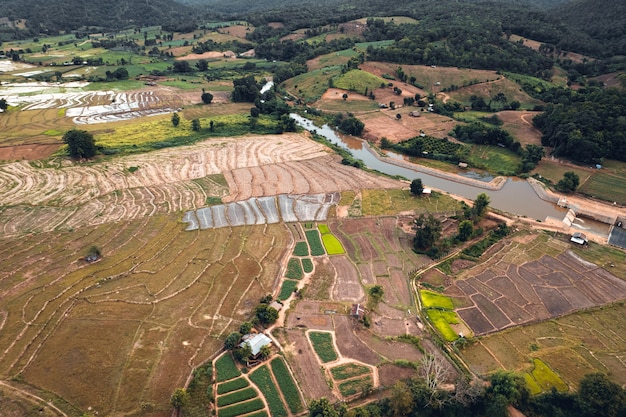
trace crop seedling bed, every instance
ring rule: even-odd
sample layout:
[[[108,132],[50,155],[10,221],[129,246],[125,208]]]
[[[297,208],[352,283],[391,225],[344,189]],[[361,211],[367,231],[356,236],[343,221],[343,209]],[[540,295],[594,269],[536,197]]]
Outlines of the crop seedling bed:
[[[271,377],[271,375],[267,365],[263,365],[250,374],[250,379],[260,390],[263,394],[267,402],[270,409],[270,414],[274,417],[287,417],[287,412],[280,398],[278,390]]]
[[[373,387],[373,381],[371,376],[365,376],[367,377],[356,379],[350,380],[339,384],[339,389],[342,395],[346,397],[362,392],[367,391]]]
[[[308,335],[313,347],[313,348],[320,359],[323,363],[327,363],[336,360],[338,356],[335,350],[333,342],[333,336],[331,333],[323,332],[309,332]]]
[[[329,255],[335,255],[344,254],[345,251],[341,243],[334,235],[330,234],[323,234],[322,237],[323,243],[326,250]]]
[[[330,369],[332,375],[334,380],[339,381],[366,374],[371,372],[370,368],[359,364],[353,363],[337,366]]]
[[[230,380],[237,377],[241,375],[240,371],[235,364],[231,355],[231,354],[227,352],[221,356],[216,360],[215,364],[217,375],[216,380],[219,382]]]
[[[234,404],[246,401],[250,399],[254,398],[258,396],[256,390],[250,387],[245,389],[244,389],[224,395],[218,396],[217,403],[218,407],[223,407]]]
[[[262,400],[257,398],[253,400],[242,403],[240,403],[224,408],[218,409],[218,417],[234,417],[249,413],[255,411],[260,410],[264,408],[264,404]]]
[[[282,301],[288,299],[295,290],[297,288],[298,282],[293,280],[285,279],[287,280],[284,280],[282,285],[281,290],[278,296],[278,299]]]
[[[243,378],[236,378],[238,379],[231,380],[227,382],[220,383],[217,388],[217,393],[221,395],[244,388],[248,387],[249,383],[247,379]]]
[[[299,280],[303,277],[303,273],[301,263],[299,258],[292,258],[288,260],[287,270],[284,276],[291,279]]]
[[[306,230],[305,233],[311,252],[311,256],[320,256],[325,254],[325,252],[321,242],[319,234],[317,230]]]
[[[428,309],[427,312],[428,317],[446,341],[454,341],[459,337],[456,333],[450,326],[450,324],[454,324],[455,322],[450,323],[451,318],[449,314],[444,313],[450,313],[455,316],[455,313],[451,312],[443,312],[438,310]]]
[[[307,242],[296,242],[293,254],[295,256],[307,256],[309,255],[309,251]]]
[[[424,308],[439,308],[449,310],[454,310],[454,305],[452,301],[449,297],[436,293],[432,291],[425,290],[421,290],[420,294]]]
[[[287,403],[289,409],[291,413],[296,414],[303,410],[303,406],[300,397],[299,391],[283,359],[278,357],[271,361],[271,365],[272,371]]]
[[[303,271],[306,273],[309,273],[313,272],[314,266],[312,260],[309,258],[305,258],[301,260],[302,262]]]

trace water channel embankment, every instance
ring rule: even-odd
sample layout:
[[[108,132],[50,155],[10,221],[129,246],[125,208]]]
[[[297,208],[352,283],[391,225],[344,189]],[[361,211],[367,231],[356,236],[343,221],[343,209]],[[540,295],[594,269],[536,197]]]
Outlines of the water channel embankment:
[[[410,181],[414,179],[420,178],[425,186],[468,199],[474,200],[479,193],[486,193],[490,198],[490,205],[494,208],[509,213],[542,221],[549,217],[561,219],[566,215],[567,209],[558,207],[550,197],[547,202],[542,199],[528,181],[517,178],[509,178],[499,177],[488,183],[454,174],[437,171],[412,163],[389,157],[382,158],[361,140],[357,142],[349,138],[350,146],[343,136],[327,125],[320,127],[315,125],[311,120],[296,114],[292,114],[298,125],[316,134],[323,136],[330,142],[350,151],[354,157],[361,160],[369,168],[388,175],[404,177]]]

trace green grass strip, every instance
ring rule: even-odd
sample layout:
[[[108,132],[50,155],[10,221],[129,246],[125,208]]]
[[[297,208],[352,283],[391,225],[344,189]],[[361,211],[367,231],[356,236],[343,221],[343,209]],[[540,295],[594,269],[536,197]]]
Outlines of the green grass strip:
[[[303,410],[303,405],[300,398],[299,391],[284,361],[280,356],[271,361],[271,365],[272,371],[287,403],[289,409],[291,413],[296,414]]]
[[[250,374],[250,380],[257,385],[257,386],[263,394],[267,402],[270,409],[270,414],[274,417],[286,417],[288,414],[280,397],[278,390],[271,377],[271,375],[267,365],[263,365]]]

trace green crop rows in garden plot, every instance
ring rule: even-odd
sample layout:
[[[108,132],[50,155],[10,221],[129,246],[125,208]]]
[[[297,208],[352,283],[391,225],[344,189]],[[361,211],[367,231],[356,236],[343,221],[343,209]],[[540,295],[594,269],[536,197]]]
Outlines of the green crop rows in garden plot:
[[[302,266],[299,258],[292,258],[288,261],[287,270],[285,274],[285,277],[292,279],[300,280],[303,276]]]
[[[305,242],[296,242],[293,254],[295,256],[307,256],[309,255],[308,244]]]
[[[343,396],[350,396],[355,394],[369,391],[373,386],[372,376],[367,376],[362,378],[350,380],[339,384],[339,390]]]
[[[277,388],[272,379],[267,365],[263,365],[250,374],[250,378],[254,384],[256,384],[263,394],[267,402],[270,409],[270,414],[274,417],[283,417],[287,416],[287,412],[282,402]]]
[[[283,359],[278,357],[271,361],[271,365],[272,371],[287,403],[290,411],[295,414],[303,410],[303,405],[299,393],[299,391]]]
[[[333,337],[331,333],[323,332],[310,332],[308,335],[314,349],[320,359],[324,363],[331,362],[337,359],[338,356],[334,348]]]
[[[338,381],[369,373],[371,372],[370,368],[366,366],[354,363],[350,363],[348,364],[340,365],[330,369],[332,375],[334,379]]]
[[[321,241],[319,234],[317,230],[306,230],[305,232],[307,240],[308,241],[312,256],[320,256],[325,254],[324,248]]]
[[[249,386],[249,382],[244,378],[238,378],[233,380],[219,384],[217,390],[218,394],[223,394],[241,389]]]
[[[283,282],[280,293],[279,292],[278,299],[282,301],[283,301],[289,298],[290,295],[294,292],[297,287],[298,282],[293,280],[286,279]]]
[[[453,156],[463,154],[467,154],[469,148],[465,145],[452,142],[446,139],[441,139],[428,136],[423,137],[419,136],[399,143],[393,147],[393,149],[412,156],[439,155],[444,155]]]
[[[222,407],[234,404],[243,402],[249,400],[258,396],[256,390],[250,387],[245,389],[234,392],[224,395],[218,397],[217,401],[218,407]]]
[[[232,379],[237,377],[241,375],[240,371],[239,371],[234,362],[230,353],[226,353],[219,358],[215,363],[217,375],[217,381],[220,382]]]
[[[302,258],[302,264],[303,270],[305,273],[309,273],[313,271],[313,269],[314,269],[312,260],[308,258],[304,258],[303,260]]]
[[[264,408],[264,402],[258,398],[253,400],[241,403],[236,404],[225,408],[220,408],[218,411],[218,417],[233,417],[249,413],[255,411],[260,410]]]

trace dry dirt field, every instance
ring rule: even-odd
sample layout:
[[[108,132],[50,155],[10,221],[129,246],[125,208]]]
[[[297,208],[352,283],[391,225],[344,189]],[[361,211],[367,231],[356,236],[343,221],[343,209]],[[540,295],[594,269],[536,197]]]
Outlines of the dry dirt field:
[[[540,112],[526,111],[503,111],[495,113],[504,123],[502,128],[509,132],[513,137],[523,145],[530,144],[541,145],[541,139],[542,133],[532,125],[532,119]]]
[[[365,126],[363,136],[367,140],[373,142],[377,142],[380,138],[385,137],[393,142],[398,142],[418,136],[422,132],[432,137],[441,138],[449,137],[448,134],[458,122],[448,117],[428,112],[421,112],[419,107],[402,107],[394,110],[388,109],[377,112],[359,115],[360,120],[364,122]],[[420,117],[413,117],[408,114],[413,111],[420,111]],[[398,121],[395,114],[401,114],[402,118]]]
[[[162,415],[170,410],[168,399],[175,387],[183,385],[193,367],[205,362],[220,348],[224,336],[248,316],[249,312],[261,296],[273,290],[279,265],[291,235],[284,225],[254,226],[185,233],[176,216],[151,216],[140,220],[111,223],[70,232],[50,232],[0,240],[0,309],[2,313],[0,349],[0,374],[3,380],[19,376],[23,381],[62,397],[79,410],[91,409],[101,415],[136,412],[142,407],[154,408],[154,415]],[[91,265],[81,259],[90,245],[97,245],[105,256]]]
[[[465,306],[455,310],[477,336],[502,330],[506,328],[563,316],[570,313],[626,299],[626,282],[597,265],[583,260],[569,251],[567,242],[535,235],[534,239],[522,242],[509,240],[497,247],[485,256],[485,261],[463,273],[445,290],[448,295],[462,299],[459,303]]]

